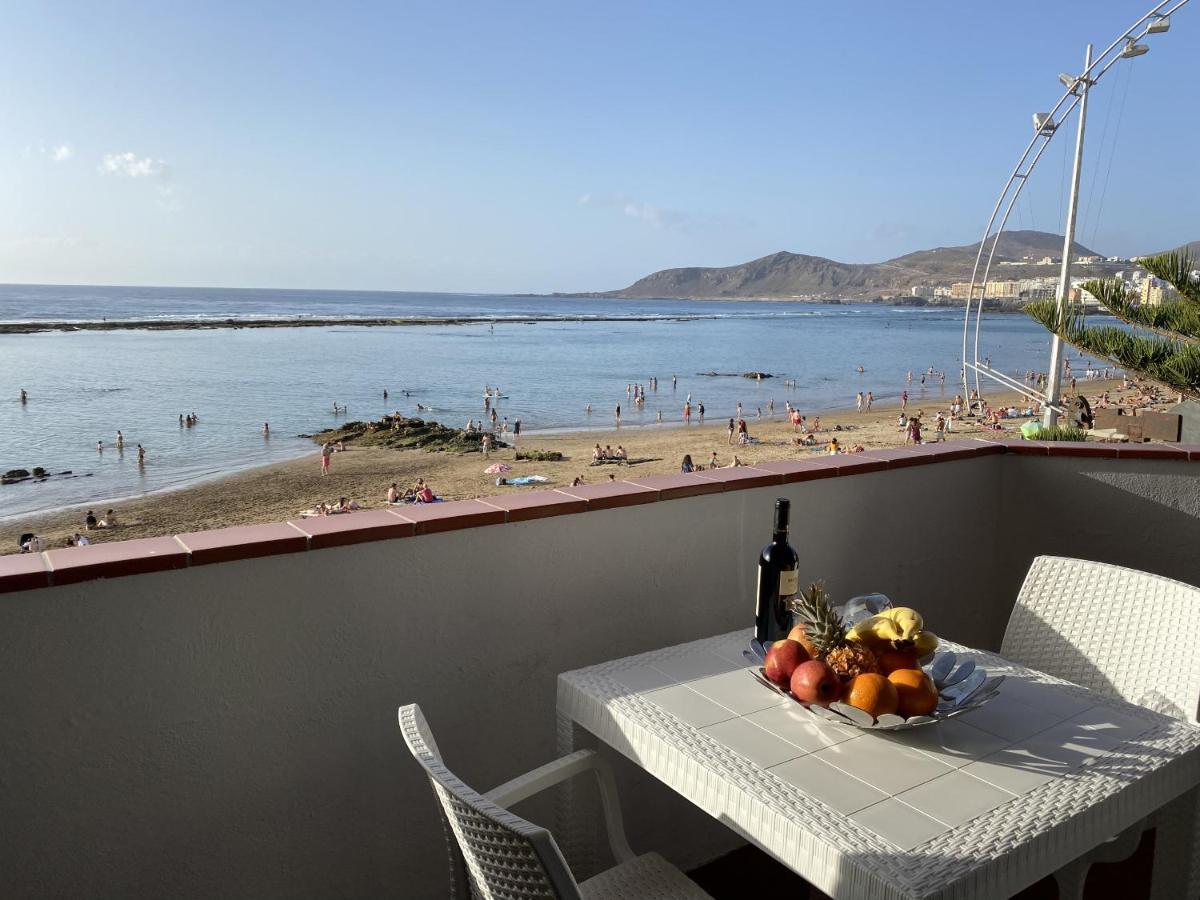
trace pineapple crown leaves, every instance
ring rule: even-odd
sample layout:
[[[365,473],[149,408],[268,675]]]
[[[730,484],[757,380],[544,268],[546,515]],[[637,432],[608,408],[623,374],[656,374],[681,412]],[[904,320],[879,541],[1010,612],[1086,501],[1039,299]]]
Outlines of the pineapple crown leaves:
[[[824,652],[831,650],[844,640],[846,631],[844,623],[833,607],[832,600],[821,582],[815,582],[796,596],[791,603],[791,609],[798,623],[804,626],[805,634],[815,647]]]

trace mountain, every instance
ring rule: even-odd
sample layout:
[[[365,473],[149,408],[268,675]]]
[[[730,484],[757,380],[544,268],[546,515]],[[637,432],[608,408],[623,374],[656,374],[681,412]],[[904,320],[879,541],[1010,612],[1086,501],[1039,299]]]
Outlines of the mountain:
[[[912,287],[932,286],[970,279],[979,243],[964,246],[942,247],[915,252],[879,263],[855,264],[783,251],[739,265],[718,268],[702,267],[667,269],[652,274],[623,289],[593,296],[628,298],[666,298],[687,299],[746,298],[862,299],[908,293]],[[1002,232],[995,262],[1022,263],[1025,257],[1036,259],[1062,254],[1063,237],[1039,231]],[[993,267],[993,278],[1024,278],[1057,274],[1057,269],[1026,263]],[[1097,255],[1079,243],[1072,244],[1075,255]]]
[[[1176,247],[1171,250],[1162,252],[1190,253],[1193,259],[1200,261],[1200,241],[1195,241]]]

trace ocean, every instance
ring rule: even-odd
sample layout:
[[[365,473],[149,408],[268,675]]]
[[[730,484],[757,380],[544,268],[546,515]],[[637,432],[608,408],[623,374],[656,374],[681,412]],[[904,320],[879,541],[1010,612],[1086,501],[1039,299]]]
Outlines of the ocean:
[[[0,471],[38,466],[76,476],[0,486],[0,519],[184,486],[206,478],[315,452],[312,442],[300,436],[349,420],[376,418],[390,410],[418,416],[417,403],[434,408],[421,415],[458,428],[483,415],[482,394],[485,384],[502,389],[498,412],[527,431],[612,427],[614,404],[621,403],[623,428],[652,426],[660,409],[665,423],[678,423],[686,396],[705,404],[707,420],[727,420],[741,400],[748,417],[773,398],[779,415],[786,399],[809,413],[853,405],[855,392],[871,390],[879,401],[895,400],[907,387],[916,406],[935,409],[958,390],[962,311],[866,305],[828,305],[767,301],[657,301],[372,292],[41,286],[0,286],[0,321],[269,318],[299,316],[346,318],[345,323],[327,327],[157,331],[131,330],[0,334]],[[1046,369],[1049,334],[1023,315],[997,315],[986,320],[985,342],[995,367],[1014,373]],[[436,324],[394,327],[355,327],[354,317],[418,317]],[[625,387],[635,382],[648,386],[645,409],[636,409]],[[776,377],[758,382],[738,377],[705,377],[707,373],[768,372]],[[929,368],[946,373],[946,383],[919,384],[919,374]],[[465,316],[490,320],[466,325],[435,323]],[[179,427],[178,416],[196,412],[196,427]],[[116,430],[124,432],[125,452],[115,450]],[[138,443],[146,448],[146,466],[137,466]],[[659,377],[658,391],[649,391],[650,376]],[[911,369],[917,377],[910,389],[904,378]],[[334,415],[334,402],[349,412]]]

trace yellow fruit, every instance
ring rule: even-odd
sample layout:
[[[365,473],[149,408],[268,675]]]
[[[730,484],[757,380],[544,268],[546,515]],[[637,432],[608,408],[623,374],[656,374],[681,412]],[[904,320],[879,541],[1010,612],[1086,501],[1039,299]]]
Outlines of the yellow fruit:
[[[858,675],[849,682],[843,701],[877,718],[882,715],[895,713],[899,703],[899,696],[895,685],[886,677],[880,674],[868,673]]]
[[[938,691],[931,678],[920,669],[909,668],[892,671],[888,676],[888,680],[894,686],[898,696],[898,713],[905,717],[928,715],[936,709],[938,701]]]

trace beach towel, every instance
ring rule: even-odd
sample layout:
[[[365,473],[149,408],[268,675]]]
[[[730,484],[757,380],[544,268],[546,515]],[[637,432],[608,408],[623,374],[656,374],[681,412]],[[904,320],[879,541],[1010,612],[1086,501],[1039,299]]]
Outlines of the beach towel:
[[[504,480],[507,485],[526,485],[546,482],[549,480],[547,477],[538,475],[528,475]]]

